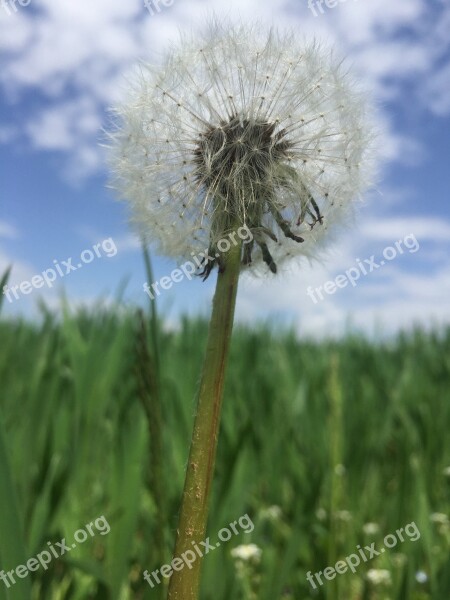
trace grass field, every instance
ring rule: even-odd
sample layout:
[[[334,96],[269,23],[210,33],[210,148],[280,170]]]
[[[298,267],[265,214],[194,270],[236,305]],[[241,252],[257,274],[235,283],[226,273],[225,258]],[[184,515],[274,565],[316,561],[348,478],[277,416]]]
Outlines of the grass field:
[[[435,333],[413,332],[388,342],[372,343],[355,335],[338,342],[299,341],[293,333],[237,327],[233,338],[209,528],[211,542],[217,543],[220,531],[247,514],[255,528],[241,531],[205,556],[201,600],[314,600],[449,600],[450,591],[450,329]],[[9,572],[64,538],[72,543],[75,532],[103,516],[111,531],[93,535],[13,585],[0,581],[0,599],[124,599],[164,598],[167,581],[153,588],[141,577],[145,568],[151,572],[170,561],[194,411],[194,401],[207,327],[202,320],[184,320],[177,332],[161,332],[150,319],[145,328],[137,315],[114,309],[56,317],[46,312],[40,325],[17,321],[0,321],[0,489],[0,568]],[[380,553],[357,567],[312,588],[305,574],[318,572],[373,543]],[[414,522],[421,537],[403,534],[403,543],[396,532]],[[235,547],[254,544],[262,551],[259,559],[253,546],[241,549],[242,559],[230,554]],[[390,548],[380,551],[388,534]]]

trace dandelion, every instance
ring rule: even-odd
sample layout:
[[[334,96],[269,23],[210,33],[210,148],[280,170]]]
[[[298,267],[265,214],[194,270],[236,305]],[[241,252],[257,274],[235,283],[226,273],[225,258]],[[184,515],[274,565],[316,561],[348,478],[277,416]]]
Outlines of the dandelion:
[[[296,34],[267,33],[257,28],[220,26],[215,24],[200,36],[187,37],[165,57],[163,64],[156,67],[144,64],[136,77],[128,100],[116,110],[120,125],[112,137],[112,168],[115,176],[114,185],[130,203],[134,220],[163,254],[181,260],[187,260],[207,248],[212,259],[202,273],[207,277],[214,266],[221,266],[219,243],[235,227],[247,226],[253,234],[253,241],[242,248],[242,264],[251,272],[277,271],[277,266],[297,255],[317,257],[319,246],[336,226],[344,221],[367,184],[371,132],[366,123],[365,104],[353,81],[333,55],[316,44],[299,45]]]
[[[317,43],[298,43],[298,33],[285,34],[255,26],[235,26],[213,22],[200,35],[187,35],[165,55],[160,66],[142,65],[134,78],[128,98],[115,111],[118,126],[110,136],[110,159],[113,175],[112,186],[129,202],[133,221],[160,253],[183,262],[203,253],[204,259],[198,262],[198,272],[205,280],[217,267],[218,273],[210,326],[182,502],[175,553],[178,557],[204,539],[218,434],[224,378],[233,321],[238,281],[242,269],[254,274],[275,274],[284,263],[296,256],[315,258],[338,225],[346,223],[369,180],[371,130],[367,123],[365,100],[340,62]],[[169,600],[195,600],[198,596],[201,562],[199,558],[191,568],[172,573],[169,586]],[[251,233],[250,239],[236,241],[236,233],[243,227]],[[223,240],[234,237],[236,243],[223,251]]]

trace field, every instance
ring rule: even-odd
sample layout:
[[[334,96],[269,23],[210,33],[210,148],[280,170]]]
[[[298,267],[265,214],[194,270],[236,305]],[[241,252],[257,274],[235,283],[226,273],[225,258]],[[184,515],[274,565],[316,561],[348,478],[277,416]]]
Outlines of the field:
[[[427,333],[417,330],[386,342],[372,342],[353,334],[340,341],[300,341],[292,332],[239,326],[235,329],[225,391],[224,410],[208,532],[214,548],[204,559],[202,600],[430,600],[449,600],[450,590],[450,330]],[[170,561],[190,437],[196,388],[208,326],[201,320],[183,320],[178,331],[165,331],[155,319],[123,310],[98,308],[89,313],[70,314],[66,309],[58,319],[43,308],[42,322],[0,321],[0,490],[0,565],[7,572],[64,539],[71,544],[75,532],[97,521],[98,529],[85,534],[85,540],[9,586],[0,580],[0,599],[161,599],[166,593],[167,579],[152,587],[142,577]],[[365,548],[376,548],[378,554],[351,569],[311,585],[306,578]]]

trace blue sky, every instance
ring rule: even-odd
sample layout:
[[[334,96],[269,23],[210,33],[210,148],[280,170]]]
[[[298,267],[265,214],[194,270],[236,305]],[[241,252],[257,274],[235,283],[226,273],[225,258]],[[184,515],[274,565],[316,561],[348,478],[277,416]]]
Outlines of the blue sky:
[[[448,259],[450,244],[449,169],[450,107],[450,2],[446,0],[347,0],[314,15],[306,0],[243,0],[224,3],[217,0],[176,0],[150,15],[142,0],[33,0],[26,6],[6,0],[0,6],[0,273],[13,264],[10,285],[17,285],[71,257],[76,265],[82,252],[111,237],[118,252],[113,256],[102,255],[56,281],[51,289],[45,286],[4,304],[4,315],[35,315],[38,297],[57,310],[63,288],[72,305],[92,304],[100,298],[111,303],[122,283],[127,281],[124,302],[134,304],[147,301],[142,287],[145,280],[139,244],[128,225],[126,205],[115,201],[106,186],[107,176],[101,145],[102,128],[108,126],[108,108],[119,100],[125,90],[125,75],[139,59],[155,61],[168,43],[177,37],[179,28],[200,26],[212,10],[237,20],[254,20],[296,29],[300,37],[318,37],[347,57],[374,100],[382,157],[377,185],[368,195],[353,228],[346,231],[321,264],[296,263],[272,281],[242,278],[237,309],[239,321],[276,320],[293,325],[300,334],[316,335],[339,334],[350,324],[367,332],[391,332],[420,322],[426,326],[450,322],[450,272]],[[160,297],[160,306],[169,323],[175,323],[182,312],[207,314],[214,286],[212,278],[203,284],[200,279],[178,283]],[[406,248],[381,267],[329,295],[314,303],[307,293],[308,285],[315,289],[373,256],[380,263],[384,249],[407,237],[412,235],[420,247],[414,253]],[[156,279],[168,274],[175,266],[170,260],[154,256]]]

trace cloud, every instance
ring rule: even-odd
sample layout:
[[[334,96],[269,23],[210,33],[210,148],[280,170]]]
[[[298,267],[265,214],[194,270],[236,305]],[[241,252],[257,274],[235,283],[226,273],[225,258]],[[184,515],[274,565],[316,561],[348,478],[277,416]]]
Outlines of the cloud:
[[[361,233],[366,239],[375,240],[394,241],[410,233],[414,234],[418,240],[440,242],[450,244],[450,222],[438,218],[422,217],[415,217],[401,216],[403,217],[382,218],[364,223],[360,228]]]
[[[450,64],[446,64],[429,78],[423,92],[422,98],[428,105],[433,113],[439,116],[445,116],[450,114]]]
[[[17,229],[12,225],[5,221],[1,221],[0,219],[0,238],[5,238],[12,239],[14,240],[19,238],[19,233]]]
[[[349,326],[368,333],[380,333],[391,334],[403,328],[410,328],[413,322],[428,327],[433,323],[437,325],[450,322],[450,306],[446,300],[450,295],[450,269],[446,259],[438,267],[434,257],[428,254],[421,248],[412,255],[406,250],[403,255],[357,280],[354,287],[350,284],[328,295],[324,290],[324,284],[350,268],[357,266],[356,258],[363,260],[374,254],[378,263],[385,245],[377,243],[385,241],[390,245],[417,223],[394,223],[390,230],[385,231],[374,222],[364,228],[350,241],[340,245],[338,249],[331,252],[325,265],[318,263],[310,265],[306,263],[293,267],[284,276],[266,280],[252,280],[244,277],[240,286],[237,308],[237,318],[242,321],[252,321],[283,316],[284,321],[290,323],[301,336],[323,337],[343,335]],[[434,224],[431,220],[420,228],[416,227],[423,239],[432,236]],[[443,224],[439,232],[443,237],[450,224]],[[308,293],[308,286],[314,293],[314,300]],[[417,270],[418,260],[423,268]],[[320,287],[320,295],[316,290]]]
[[[450,22],[448,6],[432,12],[424,0],[411,0],[404,2],[358,0],[343,2],[315,18],[305,3],[298,5],[286,0],[275,0],[271,2],[232,0],[225,5],[220,0],[179,0],[152,16],[141,0],[96,0],[95,4],[88,0],[42,0],[33,12],[25,6],[12,15],[0,14],[0,47],[4,50],[0,73],[0,84],[13,106],[36,91],[50,100],[50,107],[37,103],[17,126],[36,150],[57,150],[65,153],[73,170],[72,179],[95,172],[101,167],[101,156],[96,148],[100,124],[105,121],[104,109],[115,102],[123,86],[122,75],[140,58],[156,60],[161,49],[178,35],[178,28],[196,24],[214,10],[222,16],[258,19],[264,22],[299,27],[305,35],[316,35],[341,48],[379,98],[394,97],[401,103],[399,81],[406,79],[421,91],[422,102],[437,114],[445,114],[450,107],[448,65],[436,65],[444,49],[446,31],[442,22]],[[414,163],[421,159],[421,148],[416,142],[385,119],[386,159]]]
[[[377,0],[377,2],[370,2],[370,0],[349,0],[336,7],[332,14],[338,22],[338,28],[341,36],[345,38],[353,45],[373,44],[380,40],[387,40],[401,28],[409,27],[415,29],[426,10],[426,3],[422,0],[410,0],[406,2],[393,3],[388,0]]]
[[[447,2],[372,0],[347,0],[315,17],[305,1],[281,0],[175,0],[173,5],[152,16],[145,8],[143,0],[41,0],[35,6],[22,8],[10,16],[0,9],[0,87],[8,110],[0,127],[0,143],[28,145],[32,150],[58,152],[66,162],[65,175],[72,183],[99,171],[103,164],[99,143],[101,128],[107,121],[105,109],[115,103],[125,88],[124,76],[138,59],[157,60],[162,49],[178,36],[178,29],[193,26],[203,21],[208,12],[217,11],[221,18],[258,19],[266,23],[293,27],[306,37],[316,36],[337,49],[357,71],[365,87],[373,91],[378,108],[377,117],[385,161],[416,165],[428,156],[412,129],[407,131],[391,116],[393,106],[399,113],[413,104],[417,114],[430,112],[443,117],[450,114],[450,66],[448,58],[448,33],[450,26],[450,7]],[[339,247],[330,250],[326,266],[305,264],[293,268],[282,278],[268,282],[243,279],[238,302],[238,317],[250,320],[271,314],[286,314],[301,333],[320,335],[342,332],[349,317],[359,327],[370,329],[379,318],[390,331],[415,319],[425,321],[429,318],[448,322],[449,271],[443,266],[448,257],[450,222],[414,215],[400,216],[405,200],[414,196],[417,190],[402,190],[395,195],[388,192],[377,203],[378,214],[364,219],[356,232],[342,238]],[[376,254],[412,232],[421,244],[421,253],[390,264],[360,281],[357,286],[344,289],[315,305],[306,294],[308,285],[317,287],[352,266],[357,258]],[[138,251],[139,241],[133,235],[114,238],[120,252]],[[14,282],[28,279],[36,273],[30,266],[18,260],[13,270]],[[0,220],[0,238],[17,239],[18,233],[11,224]],[[12,261],[8,253],[0,254],[0,272]],[[393,204],[398,217],[386,217]],[[105,238],[94,233],[93,243]]]

